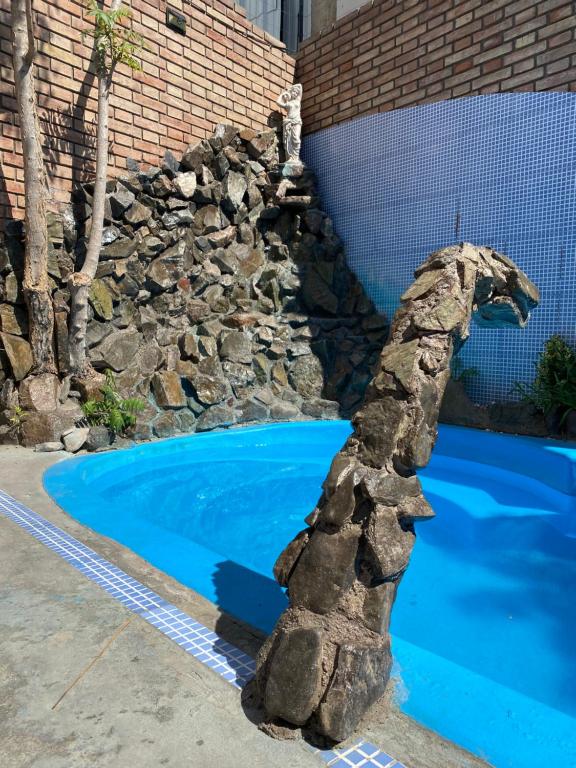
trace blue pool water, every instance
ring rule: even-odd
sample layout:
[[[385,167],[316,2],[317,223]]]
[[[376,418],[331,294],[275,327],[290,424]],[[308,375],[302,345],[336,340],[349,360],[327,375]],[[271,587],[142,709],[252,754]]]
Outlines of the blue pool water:
[[[412,562],[399,591],[392,626],[399,702],[404,712],[501,768],[576,768],[576,447],[564,443],[499,435],[443,426],[431,463],[420,475],[425,492],[437,513],[435,520],[420,525]],[[54,465],[45,475],[45,488],[75,519],[131,548],[148,561],[218,604],[223,609],[268,632],[287,600],[270,575],[278,553],[298,530],[319,496],[321,483],[332,457],[350,433],[349,423],[336,421],[283,424],[191,436],[138,446],[124,451],[77,458]]]

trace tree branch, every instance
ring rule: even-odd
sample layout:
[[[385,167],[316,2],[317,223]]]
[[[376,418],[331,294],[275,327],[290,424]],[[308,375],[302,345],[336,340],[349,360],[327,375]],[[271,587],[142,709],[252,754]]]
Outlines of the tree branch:
[[[33,0],[25,0],[26,8],[28,43],[28,50],[26,55],[26,59],[28,63],[32,62],[36,54],[36,46],[34,32],[34,20],[32,4]]]

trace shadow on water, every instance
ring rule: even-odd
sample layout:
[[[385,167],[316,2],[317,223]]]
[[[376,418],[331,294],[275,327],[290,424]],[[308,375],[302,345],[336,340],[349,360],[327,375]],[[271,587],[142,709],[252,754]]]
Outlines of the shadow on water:
[[[255,656],[264,638],[272,629],[275,623],[287,604],[287,599],[283,590],[272,578],[268,578],[230,560],[218,562],[212,578],[216,595],[216,604],[221,613],[217,621],[215,631],[223,641],[216,644],[215,649],[226,657],[231,667],[242,677],[245,673],[245,669],[230,650],[228,643],[232,644],[251,656]]]
[[[246,718],[254,725],[261,726],[267,719],[253,674],[248,674],[235,649],[240,649],[254,660],[263,643],[288,603],[284,590],[273,580],[229,560],[218,563],[212,578],[216,594],[216,603],[221,613],[216,623],[215,630],[219,637],[213,649],[226,658],[230,666],[237,673],[237,682],[242,686],[241,705]],[[306,732],[301,735],[314,747],[327,748],[325,741]],[[285,734],[289,732],[300,733],[300,729],[285,722]]]

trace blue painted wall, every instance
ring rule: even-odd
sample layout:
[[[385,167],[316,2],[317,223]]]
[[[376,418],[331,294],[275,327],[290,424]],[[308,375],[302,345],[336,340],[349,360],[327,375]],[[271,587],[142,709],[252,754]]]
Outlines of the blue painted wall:
[[[509,398],[513,382],[532,380],[536,358],[548,336],[558,332],[576,344],[576,94],[528,93],[472,97],[374,115],[344,123],[305,138],[303,158],[317,172],[323,205],[334,220],[336,230],[346,244],[349,262],[380,309],[392,316],[402,292],[410,284],[414,268],[434,249],[462,240],[493,247],[509,255],[541,289],[542,302],[525,330],[488,330],[474,327],[461,356],[464,363],[481,370],[468,389],[477,403]]]

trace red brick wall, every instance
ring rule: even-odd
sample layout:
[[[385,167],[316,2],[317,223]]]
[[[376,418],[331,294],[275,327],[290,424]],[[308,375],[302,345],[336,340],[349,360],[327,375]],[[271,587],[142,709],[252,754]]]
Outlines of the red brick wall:
[[[191,141],[209,135],[217,122],[228,122],[244,127],[265,127],[278,93],[293,81],[294,62],[279,42],[246,21],[244,11],[231,0],[171,0],[170,6],[181,10],[188,20],[186,37],[165,27],[166,3],[152,0],[124,0],[133,10],[134,28],[144,36],[148,48],[143,54],[144,71],[133,75],[120,69],[113,88],[111,120],[111,174],[125,170],[127,156],[154,165],[168,148],[177,155]],[[72,182],[91,177],[97,87],[89,70],[90,38],[83,42],[81,32],[90,25],[83,0],[34,0],[40,53],[37,70],[37,89],[52,199],[56,202],[67,202]],[[11,62],[10,0],[0,0],[0,218],[21,217],[23,204],[23,175]]]
[[[547,90],[576,90],[576,13],[568,0],[375,0],[339,20],[330,30],[304,43],[298,56],[296,78],[304,87],[303,116],[305,132],[312,132],[346,120],[378,112],[445,99],[498,92]]]

